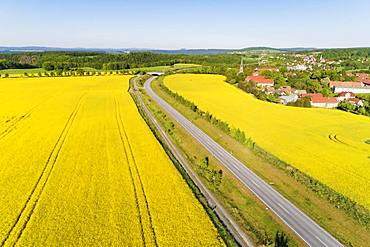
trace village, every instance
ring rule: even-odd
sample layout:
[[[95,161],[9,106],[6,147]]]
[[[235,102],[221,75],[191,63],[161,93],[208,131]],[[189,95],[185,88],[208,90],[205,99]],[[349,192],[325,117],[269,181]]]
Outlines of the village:
[[[333,97],[326,97],[319,93],[308,93],[304,90],[295,89],[290,86],[282,86],[278,88],[275,88],[274,80],[260,74],[261,71],[276,71],[279,69],[271,68],[257,68],[255,72],[251,75],[246,77],[246,81],[255,83],[257,87],[267,94],[270,95],[277,95],[279,98],[281,103],[285,104],[296,101],[305,97],[310,97],[310,102],[312,107],[329,108],[334,108],[338,107],[339,102],[345,101],[357,107],[363,106],[364,101],[356,97],[356,93],[366,94],[370,92],[370,79],[368,74],[358,74],[355,82],[346,82],[330,81],[328,82],[329,86],[337,96]]]
[[[264,59],[261,59],[259,63],[260,67],[255,68],[253,72],[245,77],[245,82],[252,84],[258,90],[269,96],[275,98],[274,102],[289,105],[295,105],[296,102],[301,101],[309,102],[309,107],[328,108],[340,108],[344,103],[354,109],[358,109],[364,106],[366,100],[359,95],[370,95],[370,75],[366,73],[339,72],[342,76],[338,79],[345,79],[343,80],[332,80],[330,77],[318,79],[319,83],[328,89],[324,93],[311,89],[307,90],[300,87],[296,88],[288,83],[278,83],[273,79],[280,76],[286,81],[289,76],[293,77],[299,74],[309,74],[314,75],[316,71],[332,71],[336,73],[336,68],[341,66],[342,60],[334,60],[325,59],[317,54],[296,54],[292,57],[285,54],[275,56],[270,56]],[[243,71],[243,63],[241,63],[240,71]],[[269,67],[262,67],[264,66],[269,65]]]

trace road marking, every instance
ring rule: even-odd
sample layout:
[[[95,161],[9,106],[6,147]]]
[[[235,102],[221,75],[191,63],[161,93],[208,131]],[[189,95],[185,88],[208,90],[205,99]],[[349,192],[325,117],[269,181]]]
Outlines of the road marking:
[[[315,238],[319,240],[319,242],[323,244],[323,245],[327,247],[329,246],[325,244],[320,238],[315,235]]]

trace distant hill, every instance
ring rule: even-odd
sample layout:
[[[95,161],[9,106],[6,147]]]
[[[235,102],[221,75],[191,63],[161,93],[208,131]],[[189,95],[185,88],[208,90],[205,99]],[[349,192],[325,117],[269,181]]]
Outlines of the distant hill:
[[[247,48],[240,49],[238,50],[234,50],[234,52],[239,53],[270,53],[289,52],[298,52],[311,51],[318,50],[315,48],[307,48],[303,47],[289,48],[281,48],[263,47],[249,47]]]
[[[0,54],[9,53],[36,52],[63,52],[61,51],[70,52],[90,52],[113,53],[124,53],[133,52],[148,51],[156,53],[165,54],[174,54],[197,55],[209,55],[214,54],[237,53],[266,53],[289,52],[295,52],[310,51],[317,50],[314,48],[282,48],[260,47],[251,47],[239,49],[184,49],[170,50],[160,49],[120,48],[66,48],[54,47],[32,46],[25,46],[23,47],[0,47]]]
[[[32,46],[26,46],[22,47],[0,47],[0,53],[12,53],[33,52],[91,52],[112,53],[126,53],[132,51],[139,51],[139,49],[126,49],[104,48],[66,48],[54,47]]]
[[[204,55],[221,54],[228,53],[234,51],[233,49],[180,49],[176,50],[147,50],[149,51],[157,53],[166,54],[175,54],[194,55]]]
[[[135,52],[146,51],[163,54],[184,54],[191,55],[198,54],[196,55],[214,54],[218,54],[227,53],[233,51],[233,49],[179,49],[175,50],[153,49],[148,49],[142,48],[144,49],[134,48],[63,48],[53,47],[31,46],[26,46],[24,47],[0,47],[0,53],[10,53],[33,52],[56,52],[60,51],[73,52],[91,52],[114,53],[120,53]]]

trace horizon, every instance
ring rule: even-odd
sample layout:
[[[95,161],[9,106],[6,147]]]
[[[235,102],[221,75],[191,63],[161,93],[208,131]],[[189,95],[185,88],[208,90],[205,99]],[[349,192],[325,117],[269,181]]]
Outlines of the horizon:
[[[276,49],[280,50],[289,49],[313,49],[317,50],[334,49],[363,49],[370,48],[370,46],[358,46],[336,47],[305,47],[301,46],[285,47],[280,47],[258,46],[252,46],[237,48],[226,48],[222,47],[210,48],[206,47],[194,48],[174,48],[164,49],[166,48],[145,47],[141,48],[137,47],[83,47],[69,47],[41,45],[24,45],[18,46],[8,45],[4,46],[0,44],[0,48],[35,48],[58,49],[81,49],[94,50],[92,49],[101,50],[136,50],[150,51],[152,50],[156,51],[157,50],[171,51],[190,50],[228,50],[235,51],[244,49],[257,48],[255,49],[261,48]]]
[[[328,48],[369,47],[370,33],[365,31],[370,25],[370,20],[362,18],[370,7],[370,3],[364,0],[355,0],[349,6],[345,0],[332,0],[328,1],[310,0],[295,2],[284,0],[278,2],[270,0],[258,2],[236,0],[231,2],[222,0],[197,2],[191,1],[177,3],[167,0],[153,2],[145,1],[138,3],[131,0],[125,1],[109,0],[103,3],[96,0],[89,1],[85,0],[75,1],[67,0],[62,3],[49,2],[45,0],[5,0],[2,4],[3,18],[11,20],[3,29],[0,35],[1,46],[21,47],[28,46],[37,46],[61,48],[112,49],[150,49],[167,50],[190,49],[240,49],[248,47],[270,47],[277,48],[304,47],[323,49]]]

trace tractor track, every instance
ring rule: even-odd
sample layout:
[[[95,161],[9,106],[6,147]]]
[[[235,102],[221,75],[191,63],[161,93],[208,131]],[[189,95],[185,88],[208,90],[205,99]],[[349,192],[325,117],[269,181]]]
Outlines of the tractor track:
[[[7,123],[9,123],[9,126],[5,127],[5,129],[0,132],[0,140],[1,140],[7,136],[9,134],[16,129],[17,129],[18,124],[22,123],[25,120],[29,118],[36,109],[37,108],[52,98],[54,97],[50,97],[46,99],[35,105],[24,114],[20,116],[9,120]]]
[[[79,100],[76,106],[70,115],[63,129],[51,151],[47,160],[39,177],[31,191],[31,192],[22,208],[18,214],[15,221],[8,232],[5,238],[1,242],[0,246],[10,245],[14,247],[20,238],[28,223],[32,216],[38,202],[44,190],[56,163],[57,160],[67,137],[70,129],[81,107],[84,95],[82,95]],[[9,241],[14,238],[13,243],[9,243]]]
[[[352,147],[352,146],[344,142],[339,139],[338,139],[337,135],[332,133],[333,134],[329,134],[328,137],[330,140],[336,143],[345,145],[351,147]]]
[[[135,194],[137,205],[139,212],[141,218],[142,216],[141,212],[138,202],[138,196],[136,186],[134,182],[134,178],[132,172],[131,166],[128,157],[130,156],[132,160],[134,165],[134,169],[137,175],[139,182],[139,187],[141,187],[141,192],[144,199],[146,209],[148,216],[151,231],[153,239],[155,246],[158,246],[156,234],[153,225],[152,217],[150,211],[149,205],[141,177],[137,164],[129,139],[124,126],[121,113],[119,109],[120,109],[119,101],[118,100],[116,96],[115,100],[116,112],[116,117],[117,123],[119,126],[119,130],[122,143],[124,147],[124,150],[129,167],[130,173],[131,178],[134,186]],[[142,226],[142,232],[144,239],[144,245],[146,245],[144,232],[142,223],[142,219],[140,219],[140,222]],[[124,144],[126,142],[128,147],[127,150]]]

